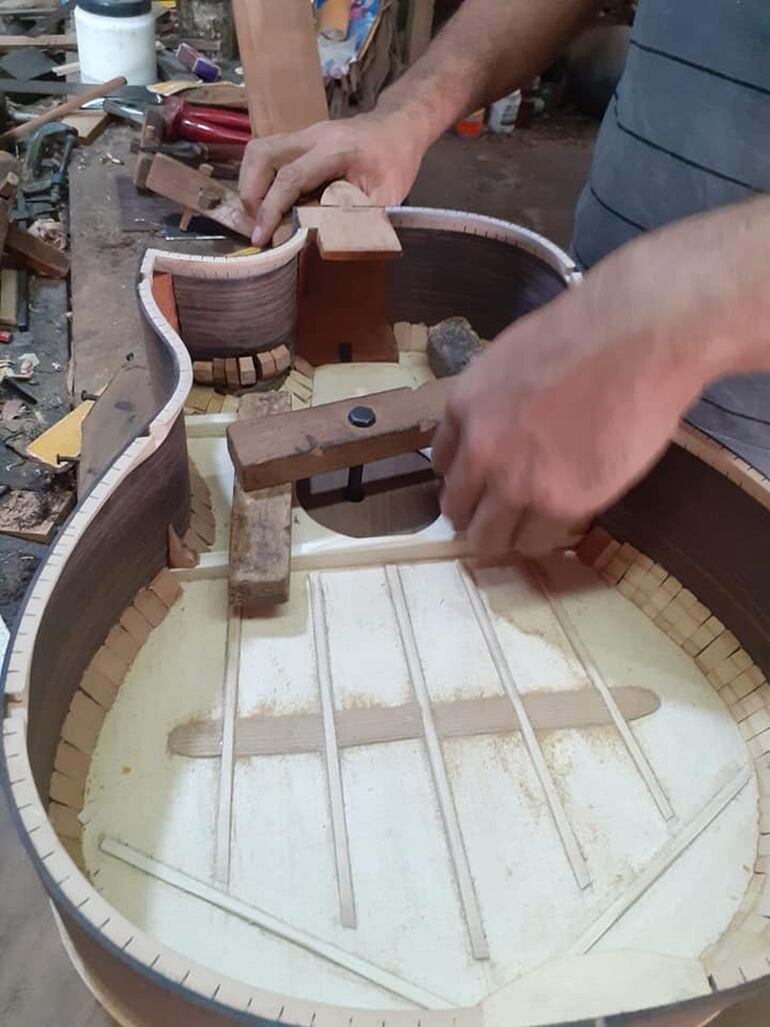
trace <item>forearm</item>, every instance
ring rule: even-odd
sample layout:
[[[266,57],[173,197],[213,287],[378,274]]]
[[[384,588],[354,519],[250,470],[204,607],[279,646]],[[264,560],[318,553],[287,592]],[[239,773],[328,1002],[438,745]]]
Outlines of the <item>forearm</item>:
[[[465,0],[458,11],[439,34],[423,57],[382,95],[376,109],[376,114],[403,115],[409,119],[410,131],[418,134],[426,148],[460,117],[524,84],[546,67],[597,5],[597,0],[549,0],[546,4],[529,0]]]
[[[629,340],[628,350],[618,356],[643,376],[659,378],[661,394],[673,389],[685,404],[718,378],[733,373],[770,370],[770,199],[769,195],[682,220],[655,232],[647,233],[609,256],[588,273],[581,288],[584,323],[595,325],[596,337],[586,345],[602,349],[620,325]]]

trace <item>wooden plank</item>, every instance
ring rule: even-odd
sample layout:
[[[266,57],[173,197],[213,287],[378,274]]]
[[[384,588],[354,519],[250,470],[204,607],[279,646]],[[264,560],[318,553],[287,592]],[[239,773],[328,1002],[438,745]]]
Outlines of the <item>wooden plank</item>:
[[[410,679],[420,711],[424,739],[454,869],[474,958],[478,960],[488,960],[490,955],[480,906],[471,872],[461,828],[452,793],[450,781],[433,715],[430,698],[399,569],[393,565],[385,567],[386,578],[407,664]]]
[[[281,4],[270,0],[234,0],[232,5],[253,136],[260,137],[299,130],[329,117],[317,43],[312,7],[306,0],[282,0]]]
[[[234,761],[235,722],[237,717],[242,625],[242,614],[240,608],[229,606],[225,666],[223,686],[223,712],[220,771],[216,831],[215,856],[215,879],[228,888],[230,876]]]
[[[514,709],[521,728],[524,741],[544,793],[567,857],[579,887],[584,890],[591,882],[589,870],[546,761],[539,741],[528,715],[509,665],[478,587],[467,569],[458,561],[457,568],[468,599],[503,688]]]
[[[318,574],[307,575],[316,663],[316,674],[318,683],[324,736],[324,751],[326,763],[336,864],[341,924],[349,928],[355,928],[357,923],[343,789],[336,732],[333,687],[328,639],[328,630],[322,584]]]
[[[48,49],[77,50],[77,39],[75,33],[65,34],[43,34],[32,37],[28,35],[0,35],[0,51],[8,51],[25,48],[32,46]]]
[[[238,192],[227,185],[179,162],[163,154],[156,154],[148,171],[146,182],[147,188],[178,203],[183,208],[197,212],[237,233],[250,239],[255,225],[254,219],[245,211]]]
[[[237,484],[234,490],[231,523],[229,589],[229,602],[250,611],[285,602],[289,597],[291,546],[291,508],[292,490],[290,484],[281,484],[265,491],[246,495]],[[242,396],[238,417],[251,420],[274,417],[291,410],[291,399],[286,393],[273,392],[264,394],[253,393]]]
[[[428,446],[441,417],[452,379],[442,379],[427,383],[415,390],[403,388],[274,416],[265,424],[241,420],[228,427],[228,447],[241,487],[250,491],[382,459]],[[369,427],[355,427],[348,418],[355,408],[372,410],[375,420]]]
[[[15,225],[9,225],[6,238],[6,247],[22,259],[26,266],[46,277],[63,278],[69,273],[70,261],[66,253],[51,245],[28,231],[21,229]]]

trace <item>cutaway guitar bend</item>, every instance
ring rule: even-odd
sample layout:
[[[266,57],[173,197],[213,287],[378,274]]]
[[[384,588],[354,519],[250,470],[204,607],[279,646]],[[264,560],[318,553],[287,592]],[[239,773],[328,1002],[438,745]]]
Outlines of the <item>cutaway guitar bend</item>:
[[[685,424],[656,468],[588,530],[559,538],[560,551],[536,564],[520,552],[492,567],[475,565],[465,543],[438,514],[430,467],[419,453],[373,460],[358,474],[339,463],[297,485],[287,526],[288,500],[262,489],[239,522],[243,531],[279,531],[292,560],[287,602],[250,612],[233,605],[228,586],[234,476],[225,438],[244,390],[280,388],[294,411],[430,382],[424,327],[462,315],[483,340],[580,281],[569,258],[541,236],[498,220],[454,212],[399,208],[387,212],[404,252],[385,263],[323,262],[304,229],[273,250],[242,257],[208,259],[148,250],[137,278],[147,335],[85,419],[80,501],[33,580],[4,661],[2,777],[21,837],[52,901],[66,949],[91,990],[118,1023],[138,1027],[180,1022],[196,1027],[270,1023],[322,1027],[518,1027],[534,1023],[697,1027],[750,994],[770,990],[770,584],[766,556],[770,525],[770,483],[765,473]],[[373,300],[363,313],[352,294]]]

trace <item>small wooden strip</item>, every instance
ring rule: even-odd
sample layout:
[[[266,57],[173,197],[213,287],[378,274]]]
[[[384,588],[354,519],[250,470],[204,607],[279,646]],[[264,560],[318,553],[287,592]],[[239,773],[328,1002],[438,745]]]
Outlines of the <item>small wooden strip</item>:
[[[470,604],[503,688],[513,706],[522,731],[524,741],[551,811],[552,816],[577,882],[582,890],[591,883],[590,873],[544,757],[541,746],[528,715],[510,668],[477,585],[464,565],[458,562],[457,568]]]
[[[197,513],[193,513],[190,522],[190,526],[194,533],[202,539],[209,547],[214,543],[216,535],[216,528],[213,519],[200,517]]]
[[[336,732],[331,667],[328,644],[328,633],[323,592],[319,576],[314,573],[308,576],[308,584],[316,662],[316,672],[319,690],[324,734],[324,743],[337,873],[341,924],[346,927],[356,928],[356,914],[343,789]]]
[[[291,367],[291,355],[287,345],[281,345],[272,349],[271,354],[275,363],[276,370],[276,374],[282,373]]]
[[[235,390],[239,389],[241,384],[239,372],[238,358],[225,358],[225,376],[226,384],[229,389]]]
[[[229,607],[225,668],[223,687],[223,719],[222,726],[219,792],[216,832],[215,878],[227,888],[230,877],[234,759],[235,722],[237,715],[242,624],[241,612],[238,608]]]
[[[662,816],[667,820],[673,817],[673,810],[653,770],[625,719],[622,715],[603,676],[591,657],[586,644],[574,625],[568,613],[552,589],[544,571],[536,564],[530,563],[528,567],[530,574],[542,593],[585,674],[602,698],[635,766],[645,783]]]
[[[423,734],[459,891],[465,915],[472,950],[475,960],[489,959],[489,949],[480,908],[444,759],[443,752],[436,727],[427,686],[400,573],[397,566],[390,565],[385,568],[386,579],[399,631],[410,678],[420,711]]]
[[[289,596],[291,561],[292,490],[290,485],[283,485],[246,495],[237,484],[234,489],[231,523],[229,583],[229,602],[250,611],[286,602]],[[239,418],[268,419],[290,409],[290,398],[283,392],[243,395],[238,414]]]
[[[226,385],[226,362],[224,358],[214,358],[212,362],[214,383],[216,387],[224,388]]]
[[[259,367],[259,377],[266,380],[275,377],[277,372],[276,365],[272,350],[255,353],[255,360]]]
[[[319,714],[292,714],[280,716],[247,716],[236,720],[235,751],[237,757],[261,756],[322,751],[324,746],[323,722]],[[414,702],[399,706],[354,708],[334,711],[338,748],[345,748],[423,738],[419,708]],[[613,723],[605,705],[594,689],[576,689],[567,691],[537,691],[521,696],[534,730],[574,729]],[[441,739],[448,738],[505,734],[520,730],[515,710],[505,696],[432,703],[437,732]],[[221,752],[222,724],[214,720],[196,720],[173,729],[169,736],[169,752],[194,758],[219,758]],[[621,711],[628,720],[652,714],[659,708],[660,700],[652,691],[636,687],[620,687],[611,689]]]
[[[452,1008],[457,1004],[436,996],[422,988],[308,933],[295,928],[262,909],[245,903],[207,884],[162,863],[112,838],[104,837],[99,845],[102,852],[166,884],[228,913],[314,955],[422,1008],[439,1009]]]

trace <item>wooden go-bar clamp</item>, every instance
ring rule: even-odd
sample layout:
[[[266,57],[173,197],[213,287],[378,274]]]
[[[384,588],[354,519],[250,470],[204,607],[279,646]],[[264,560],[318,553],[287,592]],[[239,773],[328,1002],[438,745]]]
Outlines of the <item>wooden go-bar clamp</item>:
[[[443,413],[452,379],[441,379],[424,384],[416,390],[403,388],[323,405],[309,409],[273,415],[267,419],[238,421],[228,428],[228,446],[238,480],[244,491],[253,491],[391,457],[429,445]]]

